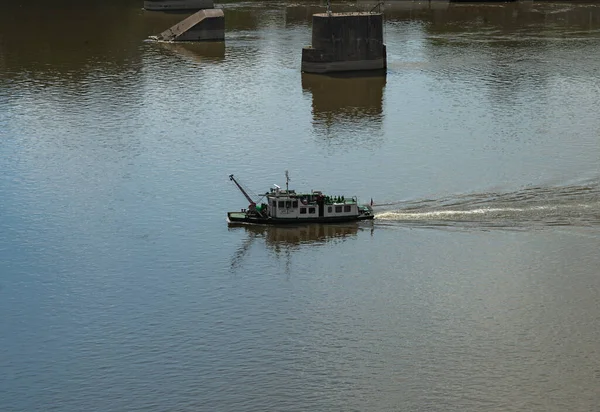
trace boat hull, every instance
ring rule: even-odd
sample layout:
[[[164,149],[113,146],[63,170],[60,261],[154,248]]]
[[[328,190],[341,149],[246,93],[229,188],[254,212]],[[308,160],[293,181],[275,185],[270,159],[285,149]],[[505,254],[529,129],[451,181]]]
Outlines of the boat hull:
[[[367,220],[372,220],[375,216],[371,214],[367,214],[355,216],[318,217],[312,218],[279,218],[251,216],[243,212],[228,212],[227,217],[229,223],[243,223],[256,224],[279,225],[288,225],[311,224],[316,223],[320,224],[337,223],[349,222]]]

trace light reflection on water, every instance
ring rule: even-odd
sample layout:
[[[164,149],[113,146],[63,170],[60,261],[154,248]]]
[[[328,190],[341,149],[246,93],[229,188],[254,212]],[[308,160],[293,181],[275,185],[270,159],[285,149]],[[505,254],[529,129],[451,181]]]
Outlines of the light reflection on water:
[[[300,50],[310,42],[310,15],[324,10],[324,4],[225,3],[226,42],[206,44],[159,44],[144,41],[181,19],[181,15],[146,12],[137,1],[75,3],[60,1],[5,5],[0,17],[0,344],[0,409],[5,410],[403,410],[592,410],[598,403],[600,359],[598,355],[598,196],[599,68],[596,43],[600,34],[600,8],[593,4],[518,3],[486,5],[396,1],[385,5],[388,69],[386,75],[346,78],[300,74]],[[226,175],[239,174],[257,194],[282,181],[284,169],[291,172],[293,188],[374,198],[379,217],[369,224],[288,228],[227,227],[224,213],[247,205]],[[358,5],[334,4],[334,11],[373,7],[367,2]]]

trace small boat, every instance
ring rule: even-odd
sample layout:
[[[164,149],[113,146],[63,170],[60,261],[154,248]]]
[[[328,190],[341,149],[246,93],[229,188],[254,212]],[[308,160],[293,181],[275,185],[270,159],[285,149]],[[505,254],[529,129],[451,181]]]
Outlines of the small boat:
[[[261,197],[267,200],[259,204],[252,199],[232,174],[228,176],[236,185],[250,203],[247,209],[242,209],[238,212],[227,212],[228,223],[249,223],[281,225],[285,224],[326,223],[335,223],[373,219],[374,217],[371,205],[359,205],[356,197],[346,198],[342,196],[330,196],[319,191],[313,190],[309,193],[298,193],[294,190],[289,189],[289,176],[286,170],[286,190],[281,189],[277,184]]]

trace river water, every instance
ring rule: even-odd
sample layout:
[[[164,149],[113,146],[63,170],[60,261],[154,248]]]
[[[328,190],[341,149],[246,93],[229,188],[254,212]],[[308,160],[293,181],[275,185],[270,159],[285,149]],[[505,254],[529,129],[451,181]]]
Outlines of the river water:
[[[600,405],[600,58],[600,6],[588,3],[451,4],[440,2],[397,2],[384,5],[388,68],[385,77],[337,78],[300,74],[301,48],[311,43],[310,15],[325,9],[320,3],[251,2],[218,4],[226,14],[226,41],[214,44],[163,44],[143,41],[180,20],[182,15],[144,12],[139,1],[35,2],[3,3],[0,23],[0,411],[393,411],[593,411]],[[290,170],[290,187],[374,200],[376,217],[372,223],[294,228],[228,227],[225,213],[248,205],[227,175],[233,172],[254,195],[285,183],[284,170]],[[372,3],[334,4],[333,10],[371,9]]]

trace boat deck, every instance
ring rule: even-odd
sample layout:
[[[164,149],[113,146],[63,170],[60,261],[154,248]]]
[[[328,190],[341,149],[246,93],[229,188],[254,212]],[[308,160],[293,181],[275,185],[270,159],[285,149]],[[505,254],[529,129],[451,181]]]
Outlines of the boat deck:
[[[246,213],[242,212],[229,212],[228,214],[228,218],[231,220],[244,220],[246,217]]]

